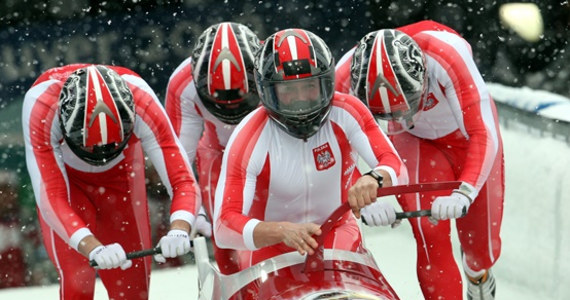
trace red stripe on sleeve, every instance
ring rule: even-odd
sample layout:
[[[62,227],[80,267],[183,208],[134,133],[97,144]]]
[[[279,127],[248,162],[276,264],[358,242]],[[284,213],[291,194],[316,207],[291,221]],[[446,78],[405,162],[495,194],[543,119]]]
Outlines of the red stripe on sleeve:
[[[415,35],[421,32],[426,31],[444,31],[459,35],[456,31],[442,24],[430,20],[422,21],[404,26],[396,28],[396,29],[401,31],[413,37]]]
[[[193,78],[192,75],[192,69],[190,63],[184,67],[171,78],[168,84],[166,97],[165,100],[165,109],[172,125],[177,136],[180,136],[181,129],[182,123],[182,110],[181,95],[185,88],[189,85]]]
[[[267,155],[265,160],[264,165],[260,173],[257,177],[256,184],[256,188],[252,206],[250,210],[249,216],[256,219],[263,220],[265,216],[266,207],[269,193],[270,171],[269,155]]]
[[[482,117],[481,106],[481,96],[469,67],[460,54],[453,46],[428,34],[420,33],[414,37],[422,49],[425,49],[426,54],[434,58],[446,71],[451,80],[457,95],[458,100],[462,110],[464,124],[470,139],[468,152],[470,157],[466,162],[466,166],[459,179],[477,187],[477,181],[480,176],[488,149],[487,143],[492,139],[488,137],[488,129]]]
[[[386,137],[382,132],[367,107],[355,97],[351,95],[336,93],[333,99],[333,105],[341,108],[349,113],[357,121],[360,128],[365,134],[380,165],[385,165],[393,168],[396,173],[396,176],[399,176],[402,162],[389,142]],[[344,98],[344,101],[339,99]]]
[[[161,106],[147,93],[133,84],[129,84],[134,96],[137,116],[141,118],[150,128],[158,144],[162,150],[163,159],[170,184],[172,188],[172,197],[171,212],[182,210],[188,211],[194,214],[197,212],[197,192],[195,188],[196,182],[192,171],[184,156],[184,152],[178,146],[176,138],[172,131],[166,115],[164,114]]]
[[[69,197],[65,178],[58,165],[51,141],[52,129],[53,122],[57,115],[59,93],[61,89],[61,83],[51,85],[38,99],[31,110],[30,123],[29,125],[31,145],[37,165],[45,191],[40,201],[48,201],[38,206],[45,219],[56,219],[61,224],[53,224],[56,228],[60,225],[65,229],[67,236],[63,238],[67,241],[72,234],[78,229],[86,226],[83,220],[76,215],[69,204]]]
[[[361,119],[364,116],[368,114],[372,120],[372,116],[369,110],[359,99],[354,96],[348,94],[340,93],[336,93],[333,97],[332,105],[341,108],[346,111],[350,114],[357,120]]]
[[[342,93],[349,93],[351,85],[351,80],[350,71],[352,56],[348,59],[341,65],[337,65],[335,72],[335,90]]]
[[[263,110],[258,110],[238,133],[229,148],[226,148],[227,156],[226,174],[220,218],[225,226],[237,232],[241,233],[243,228],[250,218],[243,215],[243,192],[245,185],[247,173],[247,169],[252,153],[264,127],[268,120],[267,113]],[[268,168],[264,171],[269,172]]]
[[[342,168],[340,192],[341,198],[341,203],[347,202],[348,198],[348,190],[353,184],[352,176],[354,176],[353,171],[347,174],[346,170],[350,168],[357,169],[355,168],[356,162],[352,159],[351,152],[352,148],[348,139],[345,133],[339,125],[331,121],[332,128],[334,133],[337,138],[341,152],[341,158]]]

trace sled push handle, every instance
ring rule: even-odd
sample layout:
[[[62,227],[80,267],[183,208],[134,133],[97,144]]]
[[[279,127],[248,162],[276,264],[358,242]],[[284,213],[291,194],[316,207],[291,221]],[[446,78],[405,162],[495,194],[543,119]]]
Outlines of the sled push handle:
[[[423,217],[431,217],[431,210],[418,210],[418,211],[398,212],[396,212],[396,219],[398,220],[410,218]],[[361,217],[361,222],[362,220],[363,224],[368,225],[365,218]]]
[[[126,254],[127,259],[130,260],[132,259],[144,257],[157,254],[161,254],[161,250],[158,246],[157,248],[146,249],[138,251],[130,252]],[[89,263],[91,267],[97,267],[98,265],[96,261],[91,259]]]
[[[396,215],[396,219],[402,219],[420,217],[430,217],[431,215],[431,210],[420,210],[416,211],[402,212],[397,212]]]
[[[305,272],[324,271],[324,248],[323,244],[325,238],[337,222],[346,212],[351,210],[351,209],[347,201],[340,205],[321,226],[321,235],[314,237],[319,245],[319,246],[312,255],[307,255],[305,263]],[[457,181],[447,181],[443,182],[439,182],[415,184],[386,187],[378,188],[377,197],[410,193],[441,190],[451,190],[459,188],[461,182]],[[421,211],[406,212],[396,213],[398,219],[425,216],[431,216],[431,210],[419,210]]]
[[[126,254],[127,259],[130,260],[158,254],[161,254],[162,252],[160,247],[156,247],[154,248],[146,249],[138,251],[130,252]],[[96,261],[91,259],[89,263],[91,267],[97,267],[98,265]],[[190,246],[193,247],[193,242],[194,241],[190,240]]]

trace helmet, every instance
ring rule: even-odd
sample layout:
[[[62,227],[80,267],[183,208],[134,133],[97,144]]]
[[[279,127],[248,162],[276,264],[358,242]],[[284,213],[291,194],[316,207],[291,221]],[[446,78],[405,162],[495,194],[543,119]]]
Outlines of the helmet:
[[[224,123],[231,124],[237,124],[246,115],[259,105],[259,97],[256,89],[253,72],[254,66],[254,56],[260,46],[260,42],[257,36],[247,27],[241,24],[227,22],[211,26],[202,33],[193,49],[192,58],[193,77],[199,97],[207,110]]]
[[[351,92],[365,103],[376,117],[382,120],[392,121],[392,129],[398,128],[402,130],[412,128],[414,119],[418,117],[418,112],[422,110],[427,82],[427,76],[425,58],[421,49],[418,45],[409,35],[397,30],[380,30],[369,33],[358,42],[351,63]]]
[[[334,89],[334,60],[329,49],[322,39],[309,31],[298,29],[287,29],[278,32],[267,38],[259,55],[256,62],[255,77],[262,103],[271,118],[284,130],[293,137],[305,139],[315,134],[327,119],[330,110]]]
[[[71,150],[81,159],[93,165],[102,165],[118,156],[126,145],[133,131],[135,114],[133,96],[125,81],[114,71],[107,67],[100,65],[93,65],[74,71],[67,79],[63,85],[59,99],[59,117],[61,129],[65,140]]]

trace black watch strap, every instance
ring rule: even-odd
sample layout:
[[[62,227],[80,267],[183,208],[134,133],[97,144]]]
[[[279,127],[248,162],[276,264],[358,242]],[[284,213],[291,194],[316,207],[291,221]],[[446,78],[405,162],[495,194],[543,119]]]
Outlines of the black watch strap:
[[[383,186],[383,176],[377,172],[374,169],[364,174],[372,177],[378,182],[379,188]]]

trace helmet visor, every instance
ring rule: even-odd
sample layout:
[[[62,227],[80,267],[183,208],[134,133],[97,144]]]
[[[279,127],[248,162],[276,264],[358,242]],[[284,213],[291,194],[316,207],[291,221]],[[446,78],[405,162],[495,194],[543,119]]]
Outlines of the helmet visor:
[[[269,109],[284,116],[289,117],[300,118],[311,115],[328,106],[332,97],[332,88],[333,84],[327,74],[322,74],[324,75],[299,79],[282,81],[266,81],[261,88],[264,96],[264,105]]]
[[[277,106],[282,113],[290,115],[301,114],[301,115],[313,112],[320,107],[320,84],[318,78],[309,78],[309,79],[297,81],[285,81],[280,83],[276,83],[274,87],[275,91]]]
[[[411,105],[399,107],[393,106],[394,110],[390,112],[380,112],[378,108],[370,107],[371,110],[377,122],[385,133],[389,135],[395,135],[412,129],[419,118],[420,118],[426,99],[425,84],[422,91],[410,96],[408,102]]]
[[[419,119],[421,114],[421,110],[413,114],[402,114],[397,117],[390,119],[386,119],[375,114],[375,119],[383,131],[388,135],[395,135],[411,130],[414,126],[415,122]]]
[[[227,124],[237,124],[250,112],[256,108],[259,104],[259,96],[254,92],[244,94],[237,90],[217,90],[212,96],[203,89],[198,89],[199,96],[206,109],[218,119]]]

